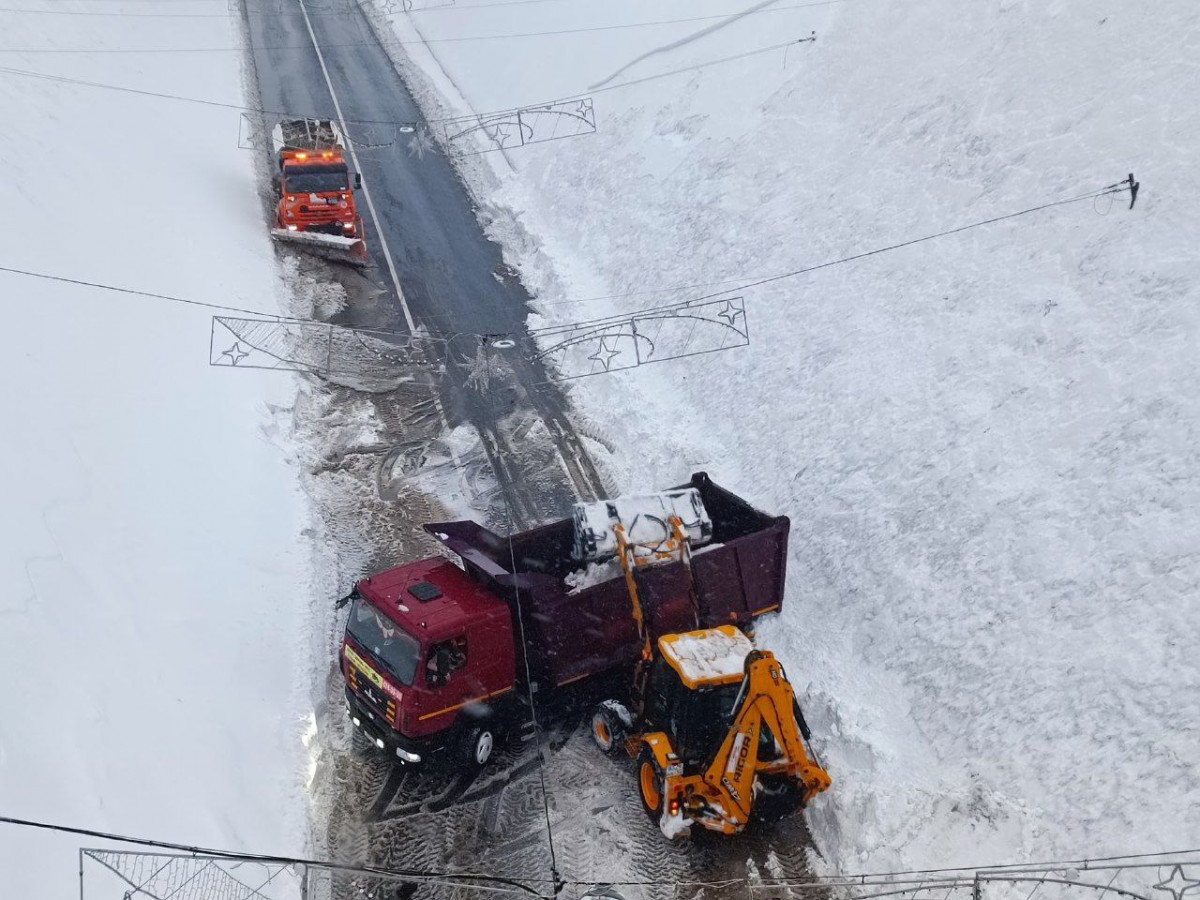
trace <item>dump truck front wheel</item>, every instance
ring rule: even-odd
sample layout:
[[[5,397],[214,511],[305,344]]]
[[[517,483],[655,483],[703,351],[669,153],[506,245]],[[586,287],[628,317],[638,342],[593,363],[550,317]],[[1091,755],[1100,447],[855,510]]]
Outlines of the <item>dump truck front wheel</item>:
[[[649,747],[643,747],[637,758],[637,762],[639,793],[645,812],[656,822],[661,818],[664,798],[664,778],[663,773],[656,760],[652,751]]]
[[[462,757],[467,766],[478,769],[483,767],[491,758],[495,750],[496,738],[495,729],[488,723],[473,726],[467,730],[463,737],[462,750]]]
[[[591,720],[591,732],[593,740],[602,751],[609,754],[615,754],[623,745],[627,736],[625,725],[618,714],[607,704],[602,704],[596,707]]]

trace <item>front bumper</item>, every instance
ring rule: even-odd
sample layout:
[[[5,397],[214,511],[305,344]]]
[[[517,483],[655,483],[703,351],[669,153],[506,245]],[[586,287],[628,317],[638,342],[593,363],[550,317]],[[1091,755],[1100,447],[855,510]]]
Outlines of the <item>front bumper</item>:
[[[445,743],[440,735],[432,738],[418,739],[408,738],[385,723],[378,714],[370,710],[350,689],[345,688],[347,713],[355,727],[359,729],[376,748],[399,759],[402,763],[413,764],[429,761],[444,749]]]

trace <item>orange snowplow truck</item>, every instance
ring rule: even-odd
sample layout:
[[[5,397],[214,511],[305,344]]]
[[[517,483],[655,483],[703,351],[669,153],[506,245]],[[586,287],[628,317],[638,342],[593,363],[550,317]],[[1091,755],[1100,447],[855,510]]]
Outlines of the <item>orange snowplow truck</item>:
[[[273,140],[277,155],[278,172],[273,181],[278,197],[276,221],[272,234],[275,239],[302,245],[323,257],[358,265],[367,265],[367,255],[362,220],[357,211],[353,192],[361,186],[361,175],[350,173],[346,160],[343,136],[337,125],[330,120],[298,119],[281,121],[274,129]]]

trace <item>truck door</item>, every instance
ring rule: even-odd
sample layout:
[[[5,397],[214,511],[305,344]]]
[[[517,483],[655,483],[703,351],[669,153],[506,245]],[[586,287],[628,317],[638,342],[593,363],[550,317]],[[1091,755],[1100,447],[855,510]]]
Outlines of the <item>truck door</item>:
[[[446,687],[459,688],[466,688],[466,678],[454,676],[467,668],[468,654],[467,640],[464,635],[431,645],[426,661],[425,672],[426,685],[430,688],[436,690]]]

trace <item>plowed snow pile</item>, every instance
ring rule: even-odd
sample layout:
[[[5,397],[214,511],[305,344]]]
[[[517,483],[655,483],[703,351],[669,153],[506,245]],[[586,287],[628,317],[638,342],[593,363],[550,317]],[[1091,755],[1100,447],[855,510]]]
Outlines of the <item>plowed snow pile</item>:
[[[858,0],[821,4],[776,2],[719,29],[715,20],[485,41],[451,39],[688,18],[739,11],[730,1],[581,4],[549,1],[479,10],[446,8],[389,16],[400,38],[432,42],[403,48],[424,72],[430,111],[497,110],[635,80],[638,84],[594,93],[599,134],[471,158],[464,169],[550,322],[566,322],[643,309],[1078,194],[1138,173],[1144,189],[1136,209],[1105,199],[1038,214],[746,291],[751,347],[582,381],[573,397],[623,452],[625,490],[662,488],[701,468],[794,524],[786,613],[761,633],[802,689],[835,787],[810,813],[816,840],[838,869],[967,863],[1194,846],[1200,835],[1200,298],[1196,273],[1200,234],[1200,8],[1191,0],[1155,4]],[[709,65],[817,30],[817,42]]]
[[[272,852],[299,851],[305,839],[304,748],[309,601],[299,535],[305,516],[292,471],[272,427],[268,403],[288,404],[295,391],[291,376],[208,368],[209,310],[0,272],[5,321],[0,340],[3,434],[0,445],[0,804],[3,814],[196,844]],[[249,154],[237,148],[238,112],[0,72],[4,214],[0,223],[0,265],[271,312],[276,309],[277,278]],[[48,13],[0,12],[4,66],[166,94],[241,103],[238,53],[53,52],[57,50],[236,46],[236,23],[228,18],[165,18],[74,14],[108,12],[225,13],[225,4],[54,3],[23,0],[14,6]],[[76,848],[98,842],[0,826],[0,896],[64,898],[79,893]],[[13,54],[14,46],[49,51]]]

